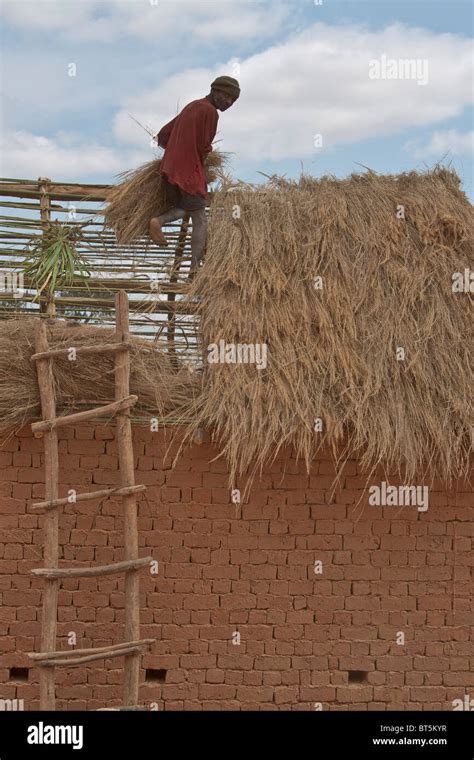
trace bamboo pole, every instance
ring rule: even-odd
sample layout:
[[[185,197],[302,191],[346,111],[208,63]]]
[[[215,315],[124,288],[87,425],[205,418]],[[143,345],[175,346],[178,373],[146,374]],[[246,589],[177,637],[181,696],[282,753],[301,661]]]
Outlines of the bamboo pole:
[[[44,584],[42,607],[41,645],[43,651],[54,651],[56,647],[58,588],[58,579],[45,579]],[[56,430],[45,432],[44,441],[45,463],[45,496],[48,501],[54,501],[58,496],[58,439]],[[56,414],[51,360],[46,358],[38,360],[37,367],[38,383],[43,417],[54,418]],[[44,516],[44,560],[46,567],[57,568],[59,557],[59,532],[58,527],[59,519],[57,510],[52,510]],[[55,669],[42,670],[40,672],[40,710],[55,710]],[[49,350],[46,328],[44,322],[38,319],[35,328],[35,344],[36,352],[44,352]]]
[[[173,268],[170,277],[170,284],[176,283],[183,256],[188,230],[190,214],[186,213],[183,218],[176,248]],[[175,331],[175,314],[171,312],[168,315],[167,339],[172,363],[176,366],[177,363],[174,349],[170,344],[174,343]],[[168,304],[175,301],[175,293],[169,291],[167,295]]]
[[[50,184],[50,190],[49,194],[52,200],[63,200],[94,201],[101,202],[106,201],[109,193],[115,186],[106,184],[94,184],[86,185],[78,183],[59,183],[49,180]],[[0,196],[38,198],[41,194],[37,188],[38,180],[1,178],[0,185]],[[211,200],[215,192],[209,190],[209,196]]]
[[[157,301],[155,304],[154,313],[163,315],[167,314],[169,319],[173,318],[177,315],[182,317],[193,316],[197,310],[197,305],[182,301],[174,304],[163,301]],[[83,297],[74,298],[70,297],[58,297],[56,303],[61,306],[75,307],[83,312],[85,303]],[[87,308],[91,311],[95,308],[105,307],[107,309],[111,309],[111,300],[99,299],[89,299],[87,302]],[[22,297],[22,302],[29,303],[34,302],[34,296],[31,295]],[[137,307],[132,304],[132,312],[142,313]],[[10,298],[2,298],[2,301],[11,301],[16,302],[12,295]],[[108,315],[106,319],[111,319]],[[26,312],[22,312],[23,316]]]
[[[126,408],[117,414],[116,430],[121,486],[126,487],[135,485],[135,479],[133,445],[130,415],[130,409]],[[127,571],[125,575],[125,640],[139,640],[140,624],[139,573]],[[125,560],[134,560],[138,558],[137,502],[134,493],[123,497],[124,523],[124,550]],[[134,705],[138,704],[140,652],[125,656],[124,669],[123,704]],[[130,352],[121,352],[115,355],[115,388],[116,398],[120,399],[129,395],[130,367]],[[125,342],[129,341],[129,323],[128,300],[126,292],[122,290],[116,294],[116,333],[118,341]]]
[[[51,182],[51,179],[46,177],[39,177],[38,180],[40,195],[40,213],[42,232],[44,234],[50,223],[51,216],[49,190]],[[40,311],[45,311],[49,317],[54,318],[56,313],[56,310],[54,302],[54,293],[48,292],[46,305],[40,300]]]
[[[103,186],[95,185],[87,186],[59,184],[51,182],[50,197],[55,200],[102,201],[106,201],[109,186]],[[36,198],[41,197],[41,192],[32,187],[38,183],[36,181],[29,184],[21,183],[0,183],[0,196]]]

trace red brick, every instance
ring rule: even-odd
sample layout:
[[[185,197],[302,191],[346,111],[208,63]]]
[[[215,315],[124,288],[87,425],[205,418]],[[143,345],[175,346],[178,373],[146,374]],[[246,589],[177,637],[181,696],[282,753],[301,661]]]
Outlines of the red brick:
[[[417,702],[427,702],[433,700],[439,700],[444,701],[446,697],[446,691],[444,687],[440,686],[433,687],[429,686],[427,687],[412,687],[410,690],[410,696],[412,701]]]
[[[237,687],[227,684],[206,683],[199,685],[199,699],[206,699],[225,700],[234,699],[236,696]]]
[[[362,685],[356,684],[345,687],[337,687],[336,693],[337,697],[337,701],[343,704],[346,703],[360,703],[373,701],[373,687],[368,685]]]
[[[300,692],[300,697],[301,701],[314,703],[319,702],[323,703],[323,709],[325,709],[325,703],[332,703],[336,698],[336,689],[332,687],[322,686],[313,686],[309,687],[301,687]]]
[[[266,687],[262,686],[239,686],[237,689],[237,700],[241,703],[255,702],[258,703],[268,703],[272,702],[274,694],[274,690],[271,686]]]
[[[449,493],[441,482],[430,496],[430,511],[422,517],[414,510],[381,509],[363,505],[355,509],[367,478],[355,461],[346,464],[335,499],[330,499],[335,467],[328,452],[313,463],[309,480],[303,465],[283,452],[254,485],[247,504],[231,505],[226,461],[211,461],[217,453],[209,443],[183,451],[174,468],[170,465],[177,445],[167,456],[168,433],[134,427],[135,460],[141,476],[136,479],[149,485],[139,507],[139,547],[144,555],[149,548],[160,564],[158,577],[141,572],[141,635],[156,640],[143,659],[143,666],[168,669],[166,683],[147,683],[144,687],[162,709],[313,709],[314,702],[322,702],[325,709],[444,709],[469,683],[469,565],[472,546],[468,489],[457,483]],[[29,426],[1,454],[0,570],[5,573],[0,581],[0,631],[4,651],[0,681],[7,690],[8,667],[18,665],[24,652],[39,648],[41,583],[27,572],[42,563],[42,517],[27,513],[28,501],[44,499],[44,441],[32,438]],[[119,640],[124,621],[123,576],[65,581],[60,592],[58,646],[65,646],[67,632],[75,630],[83,647],[105,645]],[[102,565],[123,559],[123,510],[119,498],[101,502],[85,502],[63,509],[60,518],[61,561]],[[89,491],[92,483],[118,483],[116,440],[113,427],[84,425],[74,439],[75,429],[60,431],[60,495],[65,495],[71,483],[80,491]],[[58,686],[66,690],[58,700],[59,710],[82,704],[81,710],[120,702],[123,674],[113,661],[106,670],[76,669],[67,682],[64,672],[58,674]],[[368,671],[368,684],[347,684],[347,670]],[[38,676],[30,684],[29,706],[37,705]],[[401,629],[407,634],[406,645],[398,648],[394,640]],[[312,573],[315,559],[323,560],[323,577]],[[241,633],[241,646],[231,644],[234,631]],[[20,472],[29,482],[13,482]],[[452,580],[456,581],[453,609]]]
[[[258,655],[255,659],[255,664],[254,666],[256,670],[285,670],[289,668],[291,661],[289,657],[277,656],[268,656],[258,657]]]
[[[84,456],[90,456],[104,454],[105,452],[105,442],[94,440],[76,440],[78,439],[68,441],[67,447],[69,454],[78,454]]]

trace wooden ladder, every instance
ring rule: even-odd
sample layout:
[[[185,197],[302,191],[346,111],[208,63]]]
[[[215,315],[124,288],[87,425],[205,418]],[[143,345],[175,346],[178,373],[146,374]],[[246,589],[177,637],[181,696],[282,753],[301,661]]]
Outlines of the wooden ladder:
[[[32,509],[45,511],[44,524],[44,557],[45,567],[31,570],[34,575],[43,577],[45,583],[42,602],[41,653],[28,653],[40,668],[40,710],[55,710],[55,668],[62,665],[71,666],[113,657],[125,657],[124,668],[123,705],[134,708],[138,703],[140,656],[143,648],[153,643],[153,639],[140,639],[139,569],[149,566],[153,557],[138,558],[138,539],[136,494],[146,489],[145,485],[135,485],[134,461],[130,411],[138,397],[129,394],[130,372],[129,314],[127,293],[122,290],[115,295],[116,329],[111,343],[74,348],[78,356],[109,352],[115,355],[115,402],[66,416],[57,417],[54,386],[53,360],[70,356],[70,348],[50,350],[44,320],[36,319],[35,340],[36,353],[30,358],[36,363],[43,421],[32,423],[32,429],[35,434],[44,434],[45,468],[45,501],[33,505]],[[105,415],[116,415],[116,432],[121,486],[77,495],[76,502],[112,496],[121,497],[124,511],[124,561],[102,566],[78,568],[59,568],[59,519],[58,508],[70,503],[69,498],[58,498],[58,428],[90,420]],[[57,620],[59,583],[61,578],[95,577],[125,572],[125,641],[120,644],[97,648],[65,651],[56,651]]]

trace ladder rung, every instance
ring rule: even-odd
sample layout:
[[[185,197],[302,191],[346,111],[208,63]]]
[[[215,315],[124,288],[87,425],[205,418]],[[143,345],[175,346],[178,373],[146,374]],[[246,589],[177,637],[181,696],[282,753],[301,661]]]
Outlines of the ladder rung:
[[[75,424],[101,416],[114,414],[134,406],[139,398],[135,395],[131,395],[127,397],[103,406],[73,414],[63,416],[50,420],[45,420],[34,423],[31,426],[33,432],[50,431],[56,428]]]
[[[88,662],[101,659],[105,659],[119,657],[132,654],[138,654],[141,652],[141,648],[137,646],[131,647],[124,647],[118,650],[112,650],[108,653],[101,653],[88,655],[75,658],[56,659],[44,660],[37,663],[39,667],[71,666],[79,665]]]
[[[67,348],[59,349],[53,349],[46,351],[33,354],[30,358],[31,361],[36,361],[40,359],[65,358],[69,357],[71,349],[74,349],[75,353],[83,355],[108,352],[117,352],[131,349],[131,344],[126,342],[120,343],[99,344],[88,346],[71,346]]]
[[[32,574],[50,579],[99,576],[125,572],[131,570],[138,570],[150,564],[153,560],[152,556],[136,559],[128,560],[107,565],[94,567],[72,568],[39,568],[29,570]]]
[[[56,651],[52,652],[34,653],[28,653],[29,657],[34,660],[51,660],[57,658],[62,658],[71,656],[95,654],[106,653],[110,651],[117,650],[127,647],[144,647],[153,644],[156,639],[142,639],[135,641],[123,642],[118,644],[110,645],[104,647],[86,648],[79,650]]]
[[[111,496],[126,496],[146,490],[146,485],[141,484],[132,486],[103,489],[93,492],[89,492],[82,494],[77,494],[73,502],[69,501],[69,497],[59,498],[52,501],[48,501],[40,502],[30,506],[30,509],[35,510],[43,509],[48,510],[61,506],[73,503]]]

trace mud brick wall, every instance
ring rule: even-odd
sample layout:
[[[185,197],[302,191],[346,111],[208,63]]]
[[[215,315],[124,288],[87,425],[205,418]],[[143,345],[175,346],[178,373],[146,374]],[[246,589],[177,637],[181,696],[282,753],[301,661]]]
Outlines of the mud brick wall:
[[[187,449],[172,470],[164,434],[135,427],[136,480],[149,486],[139,503],[140,553],[158,560],[158,576],[141,570],[141,635],[157,639],[142,661],[140,702],[159,710],[217,709],[330,710],[453,710],[453,701],[474,693],[469,602],[473,497],[468,486],[460,481],[448,491],[440,481],[429,492],[429,509],[423,513],[415,507],[368,507],[366,480],[355,460],[347,463],[338,488],[332,497],[334,469],[329,452],[315,461],[310,474],[285,450],[255,485],[247,504],[232,504],[225,466],[208,443]],[[43,444],[27,427],[0,447],[0,699],[23,699],[25,709],[38,709],[38,673],[25,653],[40,650],[41,582],[27,571],[42,566],[42,517],[29,512],[28,506],[44,497]],[[63,581],[59,597],[58,648],[69,649],[68,636],[76,634],[78,648],[109,645],[123,640],[124,602],[123,575]],[[123,525],[120,500],[71,504],[60,511],[61,565],[106,564],[123,559]],[[99,425],[66,430],[60,437],[61,497],[71,488],[81,492],[118,483],[117,454],[113,427]],[[122,660],[116,659],[81,667],[57,668],[57,709],[93,709],[121,704]],[[380,471],[370,481],[390,480]],[[322,562],[322,573],[315,574],[316,562]]]

